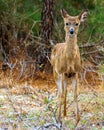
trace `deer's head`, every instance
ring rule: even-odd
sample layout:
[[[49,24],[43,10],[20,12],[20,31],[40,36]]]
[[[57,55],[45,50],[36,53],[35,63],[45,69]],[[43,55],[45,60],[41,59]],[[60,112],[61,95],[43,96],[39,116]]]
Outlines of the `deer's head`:
[[[83,11],[82,13],[77,16],[70,16],[67,12],[67,11],[63,9],[61,10],[62,18],[63,16],[65,26],[64,27],[66,34],[66,35],[71,37],[77,35],[78,33],[79,26],[81,22],[84,22],[87,17],[88,11],[88,10]]]

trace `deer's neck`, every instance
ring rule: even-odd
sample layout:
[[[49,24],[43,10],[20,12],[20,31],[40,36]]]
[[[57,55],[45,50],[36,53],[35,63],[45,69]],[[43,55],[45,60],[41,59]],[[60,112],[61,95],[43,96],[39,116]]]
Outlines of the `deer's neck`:
[[[77,46],[77,36],[76,35],[71,37],[67,36],[66,35],[65,41],[67,45],[68,50],[69,49],[74,48]]]
[[[65,43],[66,41],[66,51],[67,55],[71,56],[75,55],[77,48],[77,36],[71,36],[73,37],[66,36]]]

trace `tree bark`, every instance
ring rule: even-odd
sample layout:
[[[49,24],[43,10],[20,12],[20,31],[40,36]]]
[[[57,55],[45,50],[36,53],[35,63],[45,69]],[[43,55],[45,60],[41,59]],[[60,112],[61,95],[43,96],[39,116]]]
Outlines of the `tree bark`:
[[[55,0],[43,0],[43,7],[41,15],[41,23],[40,36],[43,42],[44,42],[49,45],[49,41],[51,38],[52,34],[53,20],[53,14],[55,2]]]

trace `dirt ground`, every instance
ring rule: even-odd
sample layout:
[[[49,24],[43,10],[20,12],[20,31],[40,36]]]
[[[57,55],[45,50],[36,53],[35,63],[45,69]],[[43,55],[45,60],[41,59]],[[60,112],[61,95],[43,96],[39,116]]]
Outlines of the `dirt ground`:
[[[21,78],[17,78],[20,76],[16,76],[15,73],[11,73],[10,71],[2,71],[0,75],[0,130],[55,130],[59,129],[56,118],[57,116],[58,103],[57,96],[57,90],[52,74],[47,73],[36,73],[34,77],[28,78],[24,76]],[[94,73],[87,72],[86,77],[84,80],[80,78],[79,81],[79,88],[78,90],[79,94],[78,98],[80,114],[80,120],[78,124],[75,129],[75,108],[73,98],[73,93],[71,85],[69,84],[68,88],[67,101],[67,117],[62,120],[62,129],[65,130],[74,130],[72,129],[81,130],[104,130],[104,93],[103,88],[104,90],[103,82],[101,82],[100,77],[93,72]]]

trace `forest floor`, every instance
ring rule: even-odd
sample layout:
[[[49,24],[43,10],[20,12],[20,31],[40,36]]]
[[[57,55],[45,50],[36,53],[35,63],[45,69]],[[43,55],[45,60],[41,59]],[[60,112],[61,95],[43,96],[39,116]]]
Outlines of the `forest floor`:
[[[52,75],[43,73],[27,80],[20,80],[12,78],[10,73],[6,74],[8,73],[2,71],[0,75],[0,130],[59,130],[56,119],[57,115],[58,102],[57,97],[57,90],[56,86],[52,77]],[[80,120],[76,128],[75,127],[75,114],[72,88],[70,84],[69,84],[68,88],[67,101],[67,117],[62,120],[62,126],[63,130],[74,130],[72,129],[81,130],[104,130],[104,92],[102,87],[102,83],[97,82],[92,86],[90,86],[88,81],[88,84],[84,83],[79,85],[79,94],[78,98],[80,114]],[[93,75],[93,79],[96,79],[97,77]]]

